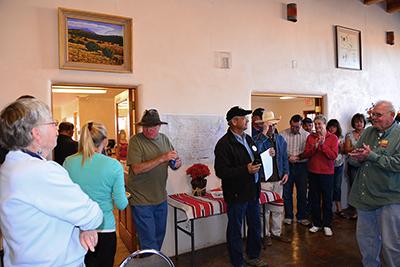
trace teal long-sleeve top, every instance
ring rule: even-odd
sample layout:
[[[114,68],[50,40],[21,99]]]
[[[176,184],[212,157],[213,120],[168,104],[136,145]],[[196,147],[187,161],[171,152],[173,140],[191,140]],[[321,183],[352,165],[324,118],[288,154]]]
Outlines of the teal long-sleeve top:
[[[67,157],[63,165],[68,172],[73,182],[79,185],[84,192],[94,201],[98,203],[103,213],[103,223],[96,230],[107,232],[110,231],[115,231],[115,221],[113,213],[113,201],[118,209],[122,210],[125,209],[128,203],[125,192],[124,177],[123,167],[118,161],[114,159],[99,153],[95,153],[90,160],[88,158],[82,166],[82,154],[77,154]]]

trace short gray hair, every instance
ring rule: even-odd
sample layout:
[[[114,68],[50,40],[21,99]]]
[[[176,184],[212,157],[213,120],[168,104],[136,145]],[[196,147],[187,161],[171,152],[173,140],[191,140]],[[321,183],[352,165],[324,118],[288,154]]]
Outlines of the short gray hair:
[[[25,148],[31,144],[33,140],[32,133],[32,129],[43,123],[49,122],[52,118],[52,116],[49,107],[44,103],[37,99],[28,99],[20,99],[10,104],[0,112],[0,144],[8,150],[16,150]]]
[[[387,107],[389,112],[397,113],[396,112],[395,108],[392,103],[392,102],[385,100],[381,100],[377,101],[374,105],[374,106],[383,105]]]
[[[321,114],[317,115],[316,115],[314,119],[314,123],[316,120],[319,120],[323,122],[325,125],[327,122],[327,120],[325,116]]]

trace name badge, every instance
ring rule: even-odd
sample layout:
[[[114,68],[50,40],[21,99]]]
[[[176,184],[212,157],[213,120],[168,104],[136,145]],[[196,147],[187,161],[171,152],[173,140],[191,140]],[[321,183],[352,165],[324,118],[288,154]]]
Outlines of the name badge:
[[[388,146],[389,142],[387,139],[381,139],[383,140],[379,140],[378,143],[380,147],[385,148]]]

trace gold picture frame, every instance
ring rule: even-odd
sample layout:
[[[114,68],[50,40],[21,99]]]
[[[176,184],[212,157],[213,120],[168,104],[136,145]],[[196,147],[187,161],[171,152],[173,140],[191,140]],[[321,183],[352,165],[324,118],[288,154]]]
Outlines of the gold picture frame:
[[[132,73],[132,19],[130,18],[63,8],[58,8],[59,32],[59,67],[62,69],[113,72]]]

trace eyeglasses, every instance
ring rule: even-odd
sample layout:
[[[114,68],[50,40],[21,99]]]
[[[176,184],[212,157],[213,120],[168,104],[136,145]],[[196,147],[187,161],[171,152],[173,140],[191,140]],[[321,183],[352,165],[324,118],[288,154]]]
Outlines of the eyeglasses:
[[[58,126],[58,122],[56,121],[52,121],[54,122],[50,122],[39,124],[42,125],[52,125],[56,127]]]
[[[371,117],[380,118],[385,114],[390,113],[391,112],[386,112],[382,113],[370,113],[370,115]]]

